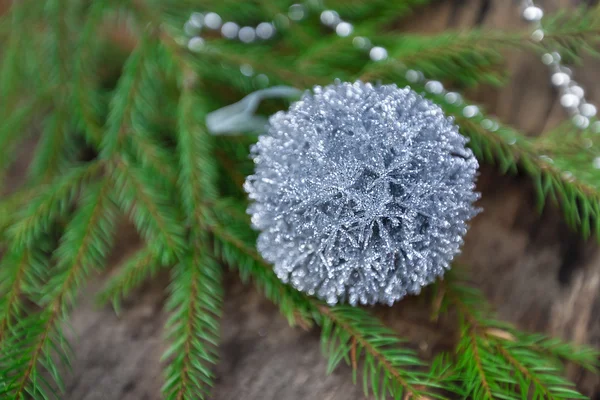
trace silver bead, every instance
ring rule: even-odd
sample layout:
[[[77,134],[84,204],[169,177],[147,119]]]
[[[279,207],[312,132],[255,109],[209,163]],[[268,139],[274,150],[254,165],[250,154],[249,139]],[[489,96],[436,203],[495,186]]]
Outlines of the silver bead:
[[[594,117],[597,113],[597,108],[592,104],[588,103],[584,103],[580,105],[580,111],[582,115],[589,118]]]
[[[310,8],[321,8],[323,7],[322,0],[305,0],[304,3]]]
[[[238,36],[241,41],[245,43],[250,43],[254,41],[256,37],[256,33],[253,27],[246,26],[241,28],[238,33]]]
[[[387,50],[385,48],[378,46],[374,46],[370,51],[369,55],[371,60],[374,61],[380,61],[385,60],[388,56]]]
[[[536,29],[532,34],[531,36],[532,40],[539,42],[543,40],[544,36],[544,31],[540,29]]]
[[[574,86],[569,87],[569,92],[579,97],[579,98],[583,98],[585,94],[585,92],[583,88],[577,85],[572,85]]]
[[[258,86],[263,87],[264,87],[268,86],[269,82],[269,79],[267,75],[263,74],[260,74],[255,77],[255,80]]]
[[[252,66],[248,64],[242,64],[240,67],[240,72],[245,76],[250,77],[254,75],[254,70]]]
[[[289,18],[285,15],[280,13],[275,16],[274,21],[275,26],[279,29],[283,28],[284,29],[289,27],[290,23]]]
[[[201,51],[205,43],[203,38],[199,37],[192,37],[188,42],[188,49],[193,52],[197,52]]]
[[[353,27],[350,23],[346,22],[341,22],[336,26],[335,30],[337,35],[341,37],[345,37],[349,36],[352,32],[353,31]]]
[[[569,67],[564,66],[560,66],[560,72],[567,74],[570,78],[572,76],[573,72]]]
[[[408,81],[412,83],[415,83],[419,81],[420,80],[420,76],[419,72],[411,69],[409,69],[408,71],[407,69],[405,76]]]
[[[353,42],[352,42],[354,46],[355,47],[359,49],[368,49],[371,47],[371,43],[369,39],[361,36],[357,36],[353,38]]]
[[[557,63],[561,61],[561,55],[557,52],[555,51],[551,53],[552,56],[555,62],[557,62]]]
[[[534,6],[529,6],[524,9],[523,14],[523,18],[528,21],[532,22],[539,21],[542,19],[544,14],[542,9],[538,7]]]
[[[560,101],[561,105],[566,108],[574,108],[578,106],[580,102],[580,98],[579,97],[575,95],[570,93],[565,93],[567,94],[562,95]]]
[[[221,17],[216,13],[212,12],[208,12],[204,17],[204,24],[209,28],[215,30],[220,28],[222,21]]]
[[[442,83],[438,81],[428,81],[425,86],[425,90],[433,94],[440,94],[444,92],[444,88]]]
[[[457,104],[455,105],[461,104],[462,100],[462,99],[461,95],[455,92],[450,92],[445,95],[445,99],[447,103],[452,104]]]
[[[305,11],[305,7],[301,4],[294,4],[290,6],[288,11],[288,15],[291,20],[298,21],[302,20],[305,16],[306,12]]]
[[[562,86],[568,84],[570,81],[570,76],[563,72],[557,72],[552,75],[551,80],[553,85],[558,86]]]
[[[266,22],[261,22],[256,28],[256,33],[258,37],[264,40],[270,39],[274,34],[275,33],[275,29],[273,25],[273,24]]]
[[[596,121],[592,124],[591,128],[594,133],[600,133],[600,121]]]
[[[198,26],[195,24],[190,20],[184,24],[184,30],[185,34],[189,36],[193,36],[199,34],[201,31],[201,26]]]
[[[573,175],[570,171],[566,171],[562,173],[563,180],[564,179],[568,181],[573,181]]]
[[[477,106],[473,105],[467,105],[463,110],[463,115],[468,118],[472,118],[476,116],[479,112],[479,108]]]
[[[221,29],[221,33],[223,37],[230,39],[235,39],[237,36],[240,28],[239,25],[234,22],[227,22],[222,25]]]
[[[587,117],[580,115],[575,115],[572,119],[573,123],[579,128],[584,129],[588,127],[590,123],[589,119]]]
[[[204,24],[204,18],[205,18],[203,14],[198,12],[193,12],[190,17],[189,22],[193,25],[199,28],[201,28]]]
[[[489,130],[493,127],[494,123],[489,119],[485,119],[481,121],[481,125],[484,129]]]
[[[593,164],[594,168],[599,169],[600,169],[600,157],[597,157],[593,160]]]
[[[340,20],[339,16],[337,12],[332,10],[326,10],[321,13],[320,18],[321,21],[324,25],[332,27],[338,24]]]
[[[542,57],[541,59],[544,64],[546,65],[550,65],[554,63],[554,59],[551,53],[545,53]]]

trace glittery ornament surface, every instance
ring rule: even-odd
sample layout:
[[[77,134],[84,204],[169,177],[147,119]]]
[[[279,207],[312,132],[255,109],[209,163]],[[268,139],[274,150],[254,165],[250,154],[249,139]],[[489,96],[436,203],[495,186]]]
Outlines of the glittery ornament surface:
[[[259,230],[258,249],[264,258],[272,263],[279,278],[300,290],[323,299],[330,303],[347,302],[353,305],[382,303],[391,304],[408,294],[414,294],[443,274],[462,245],[468,222],[478,211],[472,204],[480,197],[474,190],[478,164],[457,127],[437,106],[408,88],[401,89],[394,85],[375,86],[356,82],[317,87],[291,106],[288,112],[280,112],[271,117],[268,133],[260,137],[252,152],[256,168],[255,174],[248,177],[245,186],[252,203],[249,209],[254,227]]]

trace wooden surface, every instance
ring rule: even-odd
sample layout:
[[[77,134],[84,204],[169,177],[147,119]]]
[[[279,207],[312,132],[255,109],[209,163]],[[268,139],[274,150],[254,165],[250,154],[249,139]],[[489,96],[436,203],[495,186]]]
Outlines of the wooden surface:
[[[598,296],[600,281],[600,256],[594,243],[585,243],[566,228],[555,208],[548,208],[541,216],[536,212],[533,189],[525,177],[500,177],[490,167],[483,167],[479,187],[483,194],[480,205],[486,210],[473,223],[460,260],[470,267],[473,278],[496,306],[501,316],[528,330],[543,331],[572,341],[600,346],[600,303]],[[352,385],[349,368],[341,367],[331,376],[325,376],[325,362],[320,352],[318,332],[289,327],[274,307],[252,288],[242,286],[235,276],[229,274],[222,328],[221,362],[216,371],[217,377],[213,398],[220,400],[363,399],[362,390]],[[160,356],[164,349],[162,328],[165,320],[163,305],[167,276],[160,276],[127,300],[118,318],[109,307],[100,309],[93,303],[93,292],[101,286],[104,277],[99,277],[90,285],[73,317],[75,359],[72,374],[66,378],[67,399],[78,400],[131,399],[158,399],[162,382]],[[482,90],[472,95],[485,103],[504,121],[532,134],[537,134],[565,117],[551,88],[546,70],[535,57],[519,55],[509,58],[514,82],[503,90]],[[511,0],[472,0],[468,1],[440,1],[421,10],[402,27],[407,30],[433,32],[477,25],[507,29],[524,26],[518,17],[518,2]],[[435,325],[429,321],[426,302],[418,298],[408,298],[389,308],[378,308],[377,313],[426,357],[453,344],[453,337],[444,327],[444,320]],[[600,102],[600,88],[593,77],[599,64],[591,60],[584,70],[576,69],[577,78],[587,90],[588,99]],[[599,379],[574,369],[568,372],[583,391],[593,399],[600,399]],[[126,230],[113,259],[115,263],[136,248],[135,235]],[[574,4],[572,1],[541,1],[547,10]]]

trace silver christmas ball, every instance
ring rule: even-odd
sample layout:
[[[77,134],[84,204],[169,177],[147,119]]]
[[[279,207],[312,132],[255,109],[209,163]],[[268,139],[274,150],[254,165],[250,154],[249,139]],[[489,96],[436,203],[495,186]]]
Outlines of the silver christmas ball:
[[[254,227],[259,230],[258,250],[266,260],[272,263],[279,278],[300,290],[325,300],[330,304],[347,302],[353,305],[383,303],[390,305],[408,294],[414,294],[443,274],[462,245],[468,221],[479,212],[472,204],[480,197],[474,190],[478,163],[453,121],[445,116],[440,108],[408,88],[401,89],[394,85],[377,86],[356,82],[314,88],[312,93],[308,92],[286,112],[280,112],[271,117],[269,129],[252,148],[256,172],[247,178],[245,188],[252,202],[249,209]]]

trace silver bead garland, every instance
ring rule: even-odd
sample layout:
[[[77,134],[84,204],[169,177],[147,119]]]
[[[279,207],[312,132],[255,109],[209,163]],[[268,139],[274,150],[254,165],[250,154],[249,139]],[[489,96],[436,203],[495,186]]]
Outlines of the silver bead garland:
[[[551,73],[551,83],[558,89],[560,98],[560,104],[569,114],[575,126],[581,129],[585,129],[591,126],[592,130],[596,133],[600,133],[600,121],[591,122],[591,119],[595,117],[597,113],[597,108],[592,104],[587,102],[585,98],[585,92],[581,86],[573,79],[573,74],[570,68],[566,67],[561,64],[561,57],[558,52],[544,53],[541,58],[543,63],[548,66]],[[544,14],[543,10],[531,0],[523,0],[522,15],[524,19],[532,24],[534,29],[532,35],[532,39],[539,42],[543,41],[545,35],[543,30],[542,21]]]
[[[585,100],[585,91],[572,79],[572,71],[567,67],[561,65],[561,58],[559,53],[553,52],[542,55],[542,62],[548,66],[551,71],[551,82],[559,90],[560,98],[560,104],[568,111],[575,126],[582,129],[591,128],[593,132],[600,133],[600,121],[591,122],[597,113],[597,107]],[[245,43],[250,43],[256,40],[268,40],[273,38],[276,34],[275,22],[262,22],[255,27],[241,27],[233,21],[222,23],[222,18],[212,11],[205,14],[197,13],[192,14],[184,26],[184,32],[190,37],[188,41],[188,47],[191,51],[200,52],[205,42],[200,35],[203,26],[213,30],[220,29],[222,36],[227,39],[239,40]],[[544,14],[543,10],[531,0],[523,0],[522,15],[525,20],[532,23],[535,28],[531,36],[534,41],[541,41],[545,38],[542,23]],[[321,23],[335,31],[338,36],[343,37],[352,36],[354,29],[350,22],[342,20],[336,10],[322,10],[320,17]],[[370,39],[360,36],[354,36],[352,42],[355,47],[367,51],[370,59],[375,62],[383,61],[388,58],[388,51],[384,47],[372,45]],[[287,15],[279,14],[276,19],[283,25],[289,25],[290,21],[299,21],[305,18],[308,13],[309,8],[302,4],[294,4],[289,7]],[[436,82],[429,91],[435,94],[443,94],[445,91],[442,84],[436,81],[426,81],[420,71],[407,70],[406,79],[413,83],[422,82]],[[463,112],[464,116],[469,118],[476,117],[479,113],[473,113],[473,108],[465,103]],[[241,66],[242,73],[247,76],[253,76],[248,71],[248,66]],[[261,75],[260,81],[269,83],[266,76]],[[497,127],[497,123],[492,123],[491,127]],[[489,122],[482,124],[489,127]]]
[[[307,93],[286,112],[279,112],[271,117],[268,133],[261,136],[252,150],[256,172],[246,180],[245,188],[252,202],[249,210],[254,227],[260,230],[257,248],[264,258],[273,264],[278,277],[296,288],[334,304],[340,301],[354,305],[382,303],[390,305],[408,294],[414,294],[443,274],[462,245],[468,222],[477,212],[472,203],[479,197],[474,191],[478,163],[452,119],[446,117],[440,107],[407,88],[401,90],[395,85],[376,86],[355,82],[313,88],[313,93]]]
[[[551,70],[551,82],[559,91],[560,103],[568,112],[575,127],[583,130],[589,128],[595,133],[600,133],[600,122],[596,118],[597,110],[596,106],[586,101],[584,89],[573,79],[571,70],[561,64],[561,57],[558,51],[542,54],[541,60]],[[495,133],[500,127],[496,121],[482,117],[477,106],[465,104],[459,94],[452,92],[446,92],[441,82],[425,79],[422,72],[408,69],[404,75],[410,83],[425,83],[425,90],[433,94],[444,95],[443,99],[449,104],[463,106],[462,113],[465,118],[477,118],[482,128]],[[194,12],[184,26],[185,33],[189,36],[188,47],[191,51],[201,52],[205,41],[198,35],[204,25],[216,30],[221,23],[221,18],[215,13],[200,14]],[[240,29],[235,22],[226,22],[221,29],[222,37],[229,39],[238,39],[249,44],[257,37],[262,40],[271,39],[276,33],[275,22],[262,22],[255,28],[247,27],[241,36]],[[522,15],[525,20],[532,23],[534,28],[530,38],[541,43],[545,36],[542,25],[544,11],[531,0],[522,0]],[[332,29],[341,37],[351,36],[354,29],[350,23],[342,20],[335,10],[323,10],[319,16],[322,24]],[[354,36],[352,42],[356,48],[367,51],[370,59],[376,63],[388,59],[388,50],[380,46],[373,46],[368,38],[361,36]],[[304,19],[309,9],[302,4],[293,4],[288,11],[288,15],[278,14],[275,19],[282,26],[289,26],[290,20],[297,21]],[[259,74],[255,78],[257,84],[267,87],[269,80],[265,74]],[[240,70],[243,75],[250,77],[255,73],[250,65],[241,65]],[[593,161],[593,167],[600,170],[600,157]],[[513,137],[507,137],[507,144],[514,145],[517,139]],[[208,15],[208,21],[204,21]]]

